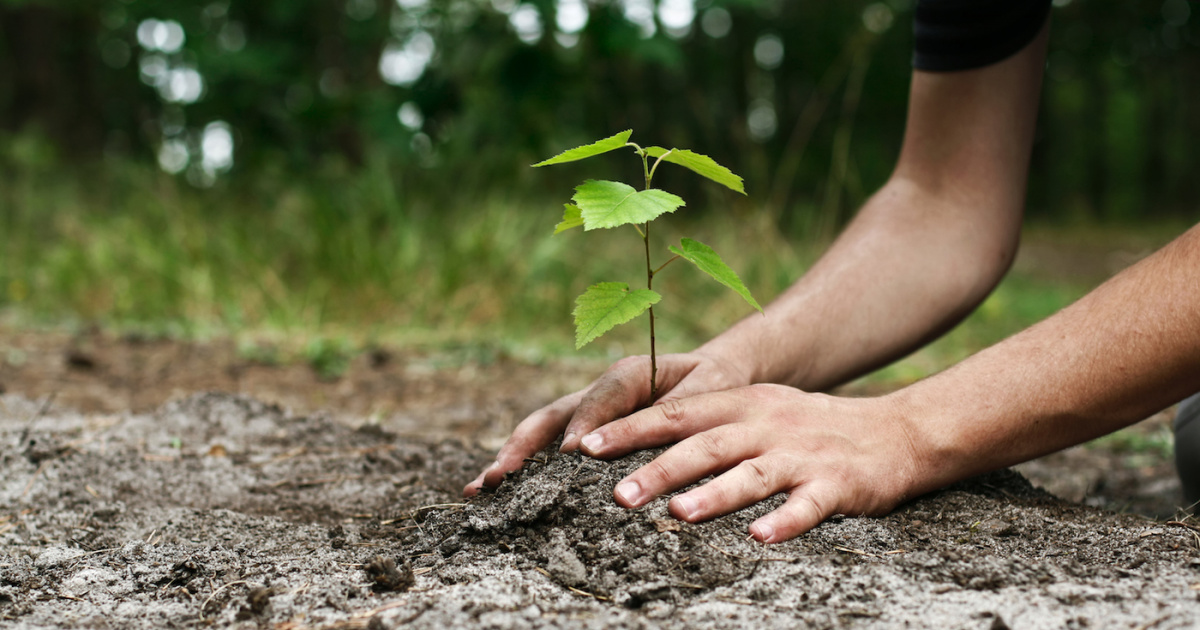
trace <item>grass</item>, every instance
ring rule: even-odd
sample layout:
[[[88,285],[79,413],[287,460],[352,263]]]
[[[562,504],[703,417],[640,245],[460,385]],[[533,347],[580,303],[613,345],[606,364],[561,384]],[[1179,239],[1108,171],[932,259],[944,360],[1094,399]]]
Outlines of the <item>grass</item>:
[[[1170,461],[1174,454],[1174,433],[1169,423],[1161,423],[1149,427],[1137,426],[1124,429],[1098,438],[1088,443],[1088,448],[1101,449],[1122,456],[1125,467],[1135,469],[1154,465],[1164,461]]]
[[[246,335],[265,338],[263,348],[282,339],[302,337],[303,354],[313,362],[337,367],[348,348],[390,343],[442,346],[490,345],[528,354],[573,354],[571,311],[574,297],[588,285],[602,279],[640,280],[635,231],[550,236],[562,210],[557,202],[513,194],[457,195],[457,203],[445,204],[440,196],[399,189],[386,164],[374,163],[355,175],[335,169],[304,178],[270,174],[247,184],[199,190],[150,168],[120,162],[99,173],[63,175],[57,168],[23,162],[0,170],[0,310],[15,325],[88,326],[192,338]],[[700,274],[681,267],[666,281],[668,320],[663,337],[666,346],[683,348],[733,322],[747,310]],[[772,294],[787,281],[783,269],[800,269],[808,262],[762,218],[741,222],[726,216],[693,231],[728,251],[741,249],[740,242],[763,244],[777,257],[731,256],[757,292]],[[644,336],[639,328],[591,351],[593,357],[625,352],[623,346]],[[657,230],[662,254],[672,229]],[[253,356],[258,339],[245,339],[240,344]],[[698,300],[680,296],[695,291]]]
[[[525,359],[574,356],[571,314],[573,297],[596,280],[641,281],[634,230],[551,236],[562,201],[514,192],[432,194],[426,189],[403,190],[386,163],[375,161],[356,173],[332,167],[315,174],[266,173],[249,181],[199,191],[151,167],[117,161],[96,172],[64,174],[52,161],[17,156],[19,142],[0,158],[0,319],[14,326],[89,326],[187,338],[234,337],[248,358],[269,363],[299,357],[333,378],[353,353],[382,344],[452,349],[476,357],[502,352]],[[926,349],[865,379],[870,383],[910,382],[936,371],[1051,314],[1085,293],[1089,284],[1017,271],[961,326]],[[727,213],[710,212],[701,222],[674,215],[655,231],[659,252],[686,232],[720,251],[760,299],[777,295],[814,260],[822,246],[783,237],[765,214],[735,206]],[[671,268],[655,288],[663,292],[658,342],[665,352],[689,349],[749,313],[741,299],[687,266]],[[583,356],[606,359],[644,351],[644,326],[634,322],[584,350]],[[1127,231],[1108,230],[1107,239]]]

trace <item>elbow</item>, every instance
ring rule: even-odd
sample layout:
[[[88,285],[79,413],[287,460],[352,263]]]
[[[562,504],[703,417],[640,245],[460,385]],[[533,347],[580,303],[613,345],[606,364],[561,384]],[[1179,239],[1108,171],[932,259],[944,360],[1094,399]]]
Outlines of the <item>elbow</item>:
[[[949,244],[948,253],[952,278],[948,285],[956,287],[960,296],[963,317],[973,310],[988,297],[1012,267],[1020,244],[1020,211],[1007,210],[1001,214],[1018,217],[1016,221],[983,221],[949,227],[950,232],[943,241]]]
[[[908,178],[894,176],[882,192],[904,199],[901,203],[888,204],[893,211],[890,230],[910,230],[910,240],[932,255],[927,260],[939,269],[926,269],[931,278],[942,277],[941,285],[958,299],[967,313],[987,297],[1011,268],[1019,248],[1024,207],[1023,196],[987,194],[986,188],[948,185],[932,187]]]

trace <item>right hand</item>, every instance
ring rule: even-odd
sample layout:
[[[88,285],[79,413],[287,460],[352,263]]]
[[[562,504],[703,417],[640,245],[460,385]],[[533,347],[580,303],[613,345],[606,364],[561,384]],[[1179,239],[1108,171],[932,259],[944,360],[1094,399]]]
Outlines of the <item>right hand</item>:
[[[464,496],[475,496],[483,486],[496,487],[503,479],[505,474],[520,469],[525,459],[532,456],[554,441],[558,435],[563,434],[562,453],[578,449],[582,438],[599,427],[653,404],[660,404],[701,394],[727,390],[751,384],[749,373],[731,362],[700,352],[691,353],[665,355],[658,358],[657,397],[652,401],[650,387],[650,358],[646,355],[625,358],[612,365],[600,378],[584,389],[563,397],[533,413],[519,424],[498,454],[495,462],[464,488]]]

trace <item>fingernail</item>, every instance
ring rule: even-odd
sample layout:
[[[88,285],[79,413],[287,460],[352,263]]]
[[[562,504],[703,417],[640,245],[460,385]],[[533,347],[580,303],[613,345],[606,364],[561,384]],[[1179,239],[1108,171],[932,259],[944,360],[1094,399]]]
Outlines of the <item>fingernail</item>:
[[[759,540],[765,543],[770,541],[774,534],[774,529],[768,522],[759,522],[751,525],[750,529],[752,534],[756,535]]]
[[[564,449],[576,439],[577,433],[573,431],[566,433],[563,438],[562,442],[562,446]]]
[[[484,470],[484,474],[492,471],[498,468],[500,464],[498,460],[492,463]]]
[[[602,436],[597,433],[592,433],[582,438],[581,443],[584,448],[591,452],[597,452],[604,446],[604,440]]]
[[[675,501],[679,515],[684,520],[691,521],[698,511],[699,507],[698,503],[694,498],[684,495],[676,498]]]
[[[619,484],[615,490],[615,494],[621,498],[627,504],[634,507],[639,506],[641,499],[641,489],[639,484],[634,481],[626,481]]]

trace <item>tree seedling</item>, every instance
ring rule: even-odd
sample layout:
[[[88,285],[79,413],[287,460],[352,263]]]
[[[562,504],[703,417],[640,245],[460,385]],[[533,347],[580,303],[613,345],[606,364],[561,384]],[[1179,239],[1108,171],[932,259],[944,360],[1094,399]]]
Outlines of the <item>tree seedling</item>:
[[[632,225],[643,241],[645,251],[646,289],[631,289],[627,283],[603,282],[593,285],[577,298],[573,313],[576,329],[576,348],[580,348],[618,325],[628,322],[645,312],[649,314],[651,374],[650,381],[651,399],[657,394],[654,307],[662,297],[652,289],[655,276],[677,258],[688,260],[717,281],[735,291],[757,310],[763,310],[738,276],[708,245],[683,237],[678,245],[667,248],[674,255],[657,267],[652,264],[649,239],[650,223],[656,218],[684,206],[685,202],[679,197],[651,186],[654,175],[662,161],[676,164],[744,195],[743,179],[710,158],[685,149],[667,149],[655,146],[644,148],[629,141],[633,130],[627,130],[611,137],[566,151],[532,166],[539,167],[576,161],[627,147],[631,147],[642,161],[645,186],[641,192],[623,182],[588,180],[577,187],[571,203],[564,204],[563,220],[555,227],[555,235],[581,225],[585,231]]]

